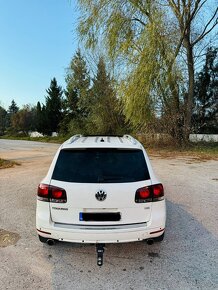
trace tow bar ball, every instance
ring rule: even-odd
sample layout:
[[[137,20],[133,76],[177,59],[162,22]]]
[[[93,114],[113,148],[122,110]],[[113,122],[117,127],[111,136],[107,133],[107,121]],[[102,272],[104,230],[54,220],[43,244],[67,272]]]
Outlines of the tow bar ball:
[[[97,264],[98,266],[102,266],[103,264],[103,257],[105,244],[96,244],[97,260]]]

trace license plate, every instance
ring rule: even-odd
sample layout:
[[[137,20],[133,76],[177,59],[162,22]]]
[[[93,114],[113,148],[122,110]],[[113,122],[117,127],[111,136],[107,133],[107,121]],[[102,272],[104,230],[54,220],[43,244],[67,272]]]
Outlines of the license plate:
[[[121,215],[120,212],[112,213],[86,213],[80,212],[79,215],[79,220],[82,221],[86,221],[91,222],[96,221],[96,222],[113,221],[119,221],[121,219]]]

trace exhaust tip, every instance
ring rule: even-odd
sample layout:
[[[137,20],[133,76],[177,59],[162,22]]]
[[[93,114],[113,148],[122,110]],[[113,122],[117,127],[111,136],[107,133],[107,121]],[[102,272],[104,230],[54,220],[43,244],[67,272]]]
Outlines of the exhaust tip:
[[[154,242],[154,240],[152,239],[148,239],[147,242],[148,245],[152,245]]]
[[[47,242],[48,245],[51,246],[55,244],[55,241],[52,239],[48,239]]]

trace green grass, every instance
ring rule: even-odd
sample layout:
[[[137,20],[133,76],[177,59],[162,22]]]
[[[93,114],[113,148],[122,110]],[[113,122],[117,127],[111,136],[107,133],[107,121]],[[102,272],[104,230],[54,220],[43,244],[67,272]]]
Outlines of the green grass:
[[[0,169],[9,168],[10,168],[16,165],[20,165],[20,164],[14,161],[7,160],[3,159],[0,158]]]
[[[185,157],[188,156],[200,161],[201,160],[218,160],[218,144],[217,142],[211,143],[213,142],[200,142],[196,143],[189,143],[183,146],[173,145],[172,144],[168,145],[165,144],[163,147],[162,145],[156,146],[147,146],[147,149],[150,154],[157,155],[168,158],[173,157],[181,156]],[[145,146],[146,148],[146,143]]]
[[[0,139],[18,140],[35,141],[39,142],[56,143],[62,143],[68,139],[70,137],[68,136],[64,136],[52,137],[48,136],[44,137],[29,137],[13,136],[3,135],[5,136],[1,136]]]

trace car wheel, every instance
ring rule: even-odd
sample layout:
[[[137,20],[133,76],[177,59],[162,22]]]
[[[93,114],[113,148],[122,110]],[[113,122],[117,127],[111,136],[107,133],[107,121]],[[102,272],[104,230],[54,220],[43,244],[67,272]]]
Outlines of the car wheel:
[[[153,238],[153,239],[155,242],[159,242],[163,241],[165,233],[164,232],[161,236]]]

